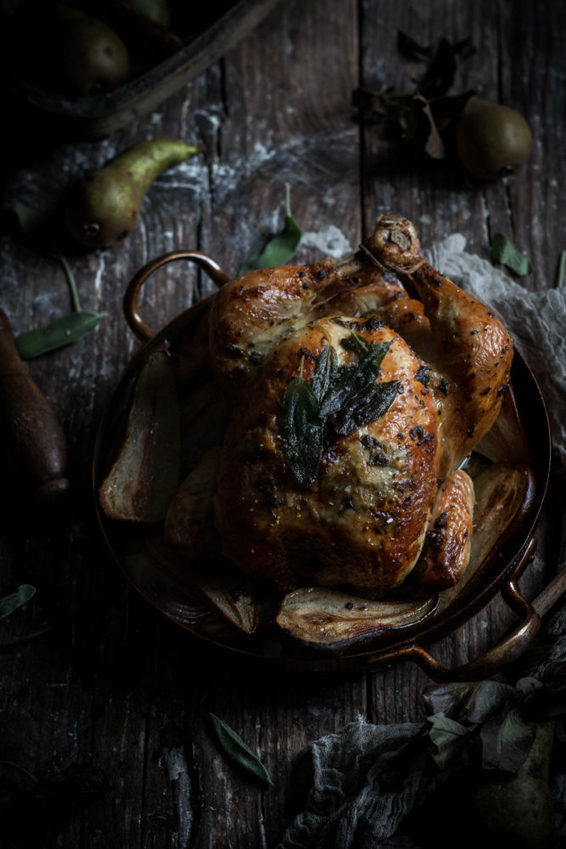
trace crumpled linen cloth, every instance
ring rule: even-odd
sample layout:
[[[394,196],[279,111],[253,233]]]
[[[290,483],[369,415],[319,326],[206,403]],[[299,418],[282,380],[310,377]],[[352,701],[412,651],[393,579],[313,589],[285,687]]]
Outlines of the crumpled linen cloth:
[[[276,849],[419,849],[412,836],[402,833],[403,818],[442,781],[450,776],[449,769],[438,775],[427,769],[424,748],[416,746],[401,783],[393,786],[384,777],[395,754],[416,739],[422,726],[418,724],[373,725],[361,717],[338,732],[323,737],[312,744],[313,783],[304,809],[287,828]],[[430,255],[431,263],[443,274],[486,303],[502,318],[535,376],[547,404],[552,430],[556,474],[563,475],[566,468],[566,289],[530,292],[489,261],[467,252],[464,235],[454,233],[435,246]],[[554,616],[546,630],[554,639],[553,645],[528,673],[549,681],[555,668],[566,660],[566,603]],[[559,845],[566,845],[566,775],[559,775],[553,788],[557,809]]]

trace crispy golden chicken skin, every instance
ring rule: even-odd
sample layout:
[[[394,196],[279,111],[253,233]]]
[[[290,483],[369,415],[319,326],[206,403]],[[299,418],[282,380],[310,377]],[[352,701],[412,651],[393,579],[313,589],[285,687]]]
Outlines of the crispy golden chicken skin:
[[[256,271],[231,281],[219,292],[212,309],[210,335],[213,366],[232,400],[233,411],[220,455],[216,494],[216,520],[224,554],[246,572],[286,590],[307,585],[343,587],[377,598],[399,587],[410,573],[424,587],[445,588],[456,582],[468,563],[473,513],[473,483],[465,471],[454,471],[496,420],[508,381],[513,352],[509,333],[489,309],[432,268],[422,256],[413,224],[396,214],[380,216],[374,233],[357,254],[343,261]],[[420,299],[411,298],[398,277],[411,282]],[[366,363],[380,351],[379,367]]]

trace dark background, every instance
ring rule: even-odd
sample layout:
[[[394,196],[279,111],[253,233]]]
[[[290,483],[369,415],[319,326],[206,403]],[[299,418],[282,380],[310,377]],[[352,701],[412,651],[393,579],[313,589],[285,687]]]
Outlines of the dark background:
[[[20,836],[49,824],[62,806],[58,847],[253,848],[273,847],[296,803],[302,772],[293,766],[308,743],[362,715],[374,723],[415,721],[425,715],[420,692],[429,679],[414,664],[397,664],[338,679],[269,674],[215,654],[158,614],[132,589],[105,549],[97,528],[91,494],[90,467],[97,424],[121,372],[139,345],[125,324],[120,301],[133,273],[155,255],[178,248],[197,248],[211,254],[230,273],[282,225],[285,182],[290,183],[293,213],[306,235],[295,259],[303,263],[356,247],[380,212],[393,208],[416,222],[425,248],[454,231],[465,234],[468,250],[488,257],[490,236],[501,231],[531,258],[534,271],[520,282],[530,291],[555,286],[559,254],[565,247],[562,213],[566,186],[564,148],[566,6],[560,2],[414,0],[287,0],[209,68],[147,114],[103,140],[74,140],[22,113],[18,103],[5,99],[3,168],[5,212],[19,201],[41,210],[54,210],[74,181],[132,143],[163,135],[205,145],[205,154],[159,176],[142,204],[140,224],[129,238],[108,250],[69,253],[84,308],[109,313],[96,331],[78,343],[29,363],[31,374],[56,409],[69,440],[73,498],[47,524],[17,489],[5,459],[3,530],[0,540],[0,597],[26,582],[39,588],[33,603],[1,624],[4,641],[48,627],[43,636],[0,650],[0,759],[19,765],[2,767],[2,779],[22,790],[22,809],[8,793],[7,810],[18,813]],[[405,92],[413,87],[396,51],[399,28],[425,45],[443,36],[453,42],[470,37],[477,51],[457,70],[454,91],[475,90],[480,96],[516,108],[528,118],[535,138],[531,159],[515,174],[487,185],[471,178],[454,158],[435,162],[401,141],[389,123],[359,124],[351,104],[353,89],[389,84]],[[6,217],[2,238],[2,302],[17,333],[71,310],[61,266],[22,240]],[[174,266],[149,284],[143,299],[144,318],[156,330],[212,287],[183,266]],[[498,599],[432,650],[447,666],[463,663],[491,645],[509,627],[506,606]],[[265,791],[229,765],[212,742],[207,721],[209,710],[221,716],[258,752],[274,780]],[[62,773],[68,782],[28,796],[37,787],[20,766],[42,781]],[[529,576],[533,592],[554,572],[551,556],[545,573]]]

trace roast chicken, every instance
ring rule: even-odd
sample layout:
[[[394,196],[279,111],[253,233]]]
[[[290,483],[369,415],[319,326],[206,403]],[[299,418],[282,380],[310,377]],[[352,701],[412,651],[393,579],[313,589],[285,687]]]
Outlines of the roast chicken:
[[[307,586],[340,588],[376,600],[403,586],[442,591],[456,582],[467,567],[473,521],[474,485],[463,465],[473,449],[495,422],[509,379],[514,347],[506,328],[488,308],[431,267],[422,254],[414,225],[392,212],[379,217],[373,234],[354,255],[340,261],[325,260],[311,266],[288,266],[255,271],[228,282],[215,297],[211,313],[210,340],[213,369],[231,405],[230,421],[217,459],[214,520],[224,555],[244,572],[284,592]]]

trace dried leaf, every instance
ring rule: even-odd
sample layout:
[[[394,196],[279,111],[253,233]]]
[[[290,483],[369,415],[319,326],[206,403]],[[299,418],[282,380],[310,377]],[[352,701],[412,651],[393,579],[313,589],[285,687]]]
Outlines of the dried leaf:
[[[441,713],[462,723],[473,724],[485,721],[496,713],[500,711],[505,703],[515,695],[515,689],[509,685],[490,680],[470,683],[453,682],[427,686],[423,693],[425,704],[430,714]]]
[[[435,45],[422,46],[405,33],[399,31],[397,42],[399,52],[417,86],[417,91],[429,98],[438,97],[446,93],[453,84],[456,71],[459,65],[476,51],[469,37],[453,44],[442,36]],[[421,70],[422,65],[426,66]]]
[[[485,723],[481,729],[482,751],[482,767],[487,770],[493,770],[515,774],[526,759],[528,755],[536,733],[536,723],[525,720],[517,708],[512,708],[501,716]]]
[[[223,752],[231,761],[239,766],[249,773],[267,784],[271,785],[272,781],[266,769],[256,755],[235,731],[221,719],[211,712],[209,715],[218,742]]]
[[[470,730],[456,721],[441,713],[437,713],[427,718],[429,726],[429,736],[432,744],[431,755],[439,768],[444,769],[454,757],[458,755],[469,736]]]
[[[16,610],[24,605],[35,595],[37,590],[34,586],[27,584],[21,584],[15,592],[0,599],[0,619],[8,616]]]

